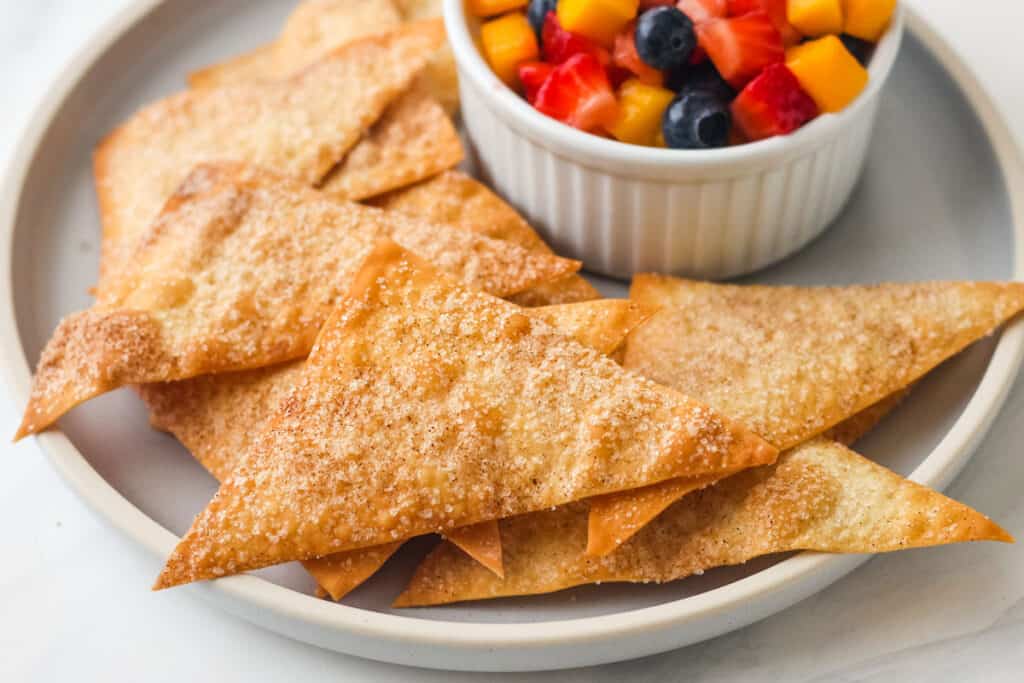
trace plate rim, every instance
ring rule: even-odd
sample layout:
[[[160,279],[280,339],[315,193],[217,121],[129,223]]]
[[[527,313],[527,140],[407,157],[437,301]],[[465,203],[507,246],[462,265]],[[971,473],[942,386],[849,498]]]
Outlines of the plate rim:
[[[719,623],[695,636],[679,638],[674,648],[739,628],[811,595],[869,559],[871,555],[837,555],[803,552],[755,574],[710,591],[653,606],[597,616],[522,623],[494,623],[447,621],[389,614],[321,600],[249,575],[235,576],[186,588],[264,627],[295,638],[289,625],[271,624],[251,613],[253,609],[269,612],[271,617],[362,639],[397,645],[446,648],[450,651],[497,656],[496,650],[540,650],[616,642],[618,653],[591,648],[592,655],[567,659],[562,666],[618,661],[670,649],[654,641],[643,643],[644,636],[708,619]],[[15,312],[12,259],[16,221],[25,182],[40,147],[67,98],[105,53],[148,15],[170,0],[135,0],[97,31],[69,61],[36,108],[10,160],[0,196],[0,268],[5,274],[0,287],[0,366],[15,406],[25,405],[32,369],[22,346]],[[1015,380],[1024,352],[1024,320],[1018,320],[1002,333],[983,376],[965,408],[941,441],[912,473],[909,478],[941,490],[959,473],[999,412]],[[975,112],[987,134],[1008,192],[1013,231],[1013,279],[1024,280],[1024,158],[1001,112],[965,60],[913,7],[905,7],[908,28],[945,70]],[[111,525],[154,554],[165,558],[179,538],[132,504],[100,476],[63,432],[52,430],[34,439],[67,486]],[[400,652],[368,654],[356,643],[318,642],[323,646],[364,656],[408,663]],[[558,661],[538,668],[523,660],[504,669],[560,668]],[[737,619],[725,615],[749,603],[755,607]],[[444,660],[444,668],[458,668],[453,661]],[[487,669],[467,660],[466,668]]]

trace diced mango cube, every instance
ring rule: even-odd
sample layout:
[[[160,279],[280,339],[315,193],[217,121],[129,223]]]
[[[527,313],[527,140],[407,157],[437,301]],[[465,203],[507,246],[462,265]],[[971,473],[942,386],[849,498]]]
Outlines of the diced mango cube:
[[[636,79],[629,79],[620,87],[619,98],[619,114],[616,122],[607,129],[618,140],[632,144],[651,146],[657,146],[658,137],[661,133],[662,118],[666,109],[673,99],[675,94],[670,90],[645,84]]]
[[[505,83],[514,87],[518,80],[518,67],[523,62],[535,60],[539,57],[539,49],[535,34],[525,15],[519,11],[485,22],[481,28],[481,40],[485,57],[496,75]]]
[[[489,17],[504,13],[511,10],[522,9],[528,4],[528,0],[468,0],[468,6],[471,13],[478,17]]]
[[[877,42],[885,31],[896,8],[897,0],[844,0],[845,32],[858,38],[872,42]]]
[[[616,36],[637,14],[640,0],[559,0],[557,7],[557,14],[559,22],[566,30],[589,38],[607,47],[612,47]]]
[[[869,77],[868,72],[845,47],[836,35],[831,35],[790,48],[786,54],[786,65],[797,78],[801,86],[814,100],[822,112],[836,112],[842,110],[860,94],[867,85]]]
[[[787,0],[787,19],[803,35],[813,37],[841,33],[843,29],[843,9],[842,0]]]

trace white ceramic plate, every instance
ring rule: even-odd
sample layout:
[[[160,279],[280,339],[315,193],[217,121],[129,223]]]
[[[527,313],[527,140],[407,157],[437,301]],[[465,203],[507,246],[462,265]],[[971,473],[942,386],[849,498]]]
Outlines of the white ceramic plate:
[[[807,553],[766,559],[662,586],[593,586],[535,598],[401,612],[387,608],[416,562],[419,543],[403,552],[341,606],[311,597],[311,581],[293,565],[166,592],[162,599],[181,600],[190,592],[216,602],[226,610],[288,636],[336,650],[399,663],[450,669],[519,670],[570,667],[627,659],[671,649],[735,629],[780,610],[820,590],[868,558]],[[60,317],[90,304],[86,290],[95,280],[99,233],[89,167],[91,146],[107,131],[144,102],[180,88],[186,72],[271,38],[292,3],[267,0],[177,1],[142,0],[105,29],[58,80],[24,138],[0,201],[0,287],[0,338],[2,366],[17,403],[25,403],[31,364]],[[1024,251],[1024,179],[1019,155],[988,97],[953,52],[912,12],[909,35],[884,98],[865,179],[849,207],[829,232],[801,254],[750,280],[804,284],[954,278],[1003,279],[1021,275]],[[64,478],[103,518],[154,553],[153,572],[214,491],[215,484],[172,439],[149,429],[143,409],[131,393],[123,390],[78,408],[38,442]],[[943,488],[963,466],[1000,407],[1024,352],[1024,326],[1018,325],[998,339],[985,341],[928,376],[909,401],[861,445],[864,453],[926,484]],[[621,283],[599,282],[609,295],[622,295]]]

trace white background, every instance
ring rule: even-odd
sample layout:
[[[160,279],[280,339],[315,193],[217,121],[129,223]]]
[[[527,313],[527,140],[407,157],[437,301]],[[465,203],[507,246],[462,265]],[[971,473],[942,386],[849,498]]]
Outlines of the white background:
[[[555,674],[463,675],[422,671],[358,660],[289,641],[227,616],[193,598],[170,592],[152,594],[148,589],[161,564],[104,525],[64,487],[32,441],[9,447],[20,408],[0,389],[0,681],[304,681],[622,681],[732,681],[736,680],[829,681],[1024,681],[1024,546],[985,545],[915,551],[876,559],[820,595],[766,621],[707,643],[631,663]],[[20,133],[51,80],[94,31],[131,0],[0,0],[0,168],[5,168]],[[1013,0],[913,0],[975,69],[999,101],[1020,139],[1024,136],[1024,4]],[[1019,381],[1002,414],[972,462],[948,493],[991,514],[1020,538],[1024,532],[1024,385]]]

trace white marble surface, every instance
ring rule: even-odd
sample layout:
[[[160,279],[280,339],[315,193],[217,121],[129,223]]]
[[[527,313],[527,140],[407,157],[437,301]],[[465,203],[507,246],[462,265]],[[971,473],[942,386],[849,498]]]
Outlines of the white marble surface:
[[[64,487],[31,441],[16,446],[0,445],[0,518],[4,529],[0,555],[0,681],[240,680],[375,681],[732,681],[1024,681],[1024,546],[985,545],[914,551],[876,559],[816,597],[763,622],[715,640],[667,654],[611,666],[552,674],[464,675],[412,670],[338,655],[287,640],[227,616],[196,600],[147,591],[158,563],[98,520]],[[93,0],[89,2],[0,0],[0,168],[4,168],[20,133],[50,81],[90,35],[130,0]],[[1006,0],[916,0],[999,98],[1019,137],[1024,139],[1024,57],[1019,50],[1024,5]],[[1024,452],[1024,381],[1020,381],[974,460],[949,490],[950,495],[983,509],[1020,537],[1024,536]],[[0,436],[14,433],[18,407],[0,390]]]

